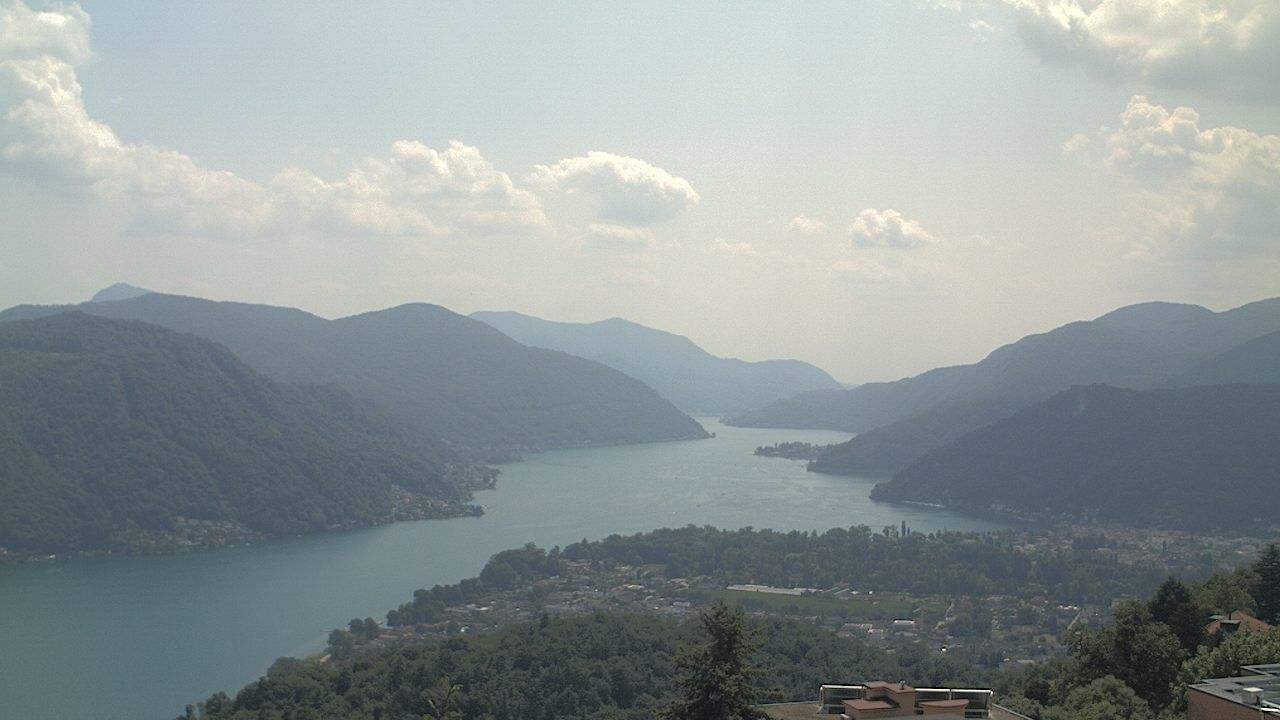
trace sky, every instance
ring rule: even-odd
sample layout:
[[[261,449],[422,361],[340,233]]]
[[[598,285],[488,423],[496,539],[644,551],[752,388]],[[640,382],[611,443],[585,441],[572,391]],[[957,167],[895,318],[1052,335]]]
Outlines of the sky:
[[[151,2],[117,0],[48,5],[0,0],[0,306],[78,302],[121,280],[162,292],[291,306],[331,318],[418,301],[461,311],[513,310],[553,320],[583,322],[618,316],[689,337],[714,354],[756,360],[791,356],[815,363],[847,383],[899,378],[937,366],[977,361],[997,346],[1131,303],[1158,300],[1195,303],[1220,311],[1280,292],[1280,0],[890,0],[854,2],[687,3]]]

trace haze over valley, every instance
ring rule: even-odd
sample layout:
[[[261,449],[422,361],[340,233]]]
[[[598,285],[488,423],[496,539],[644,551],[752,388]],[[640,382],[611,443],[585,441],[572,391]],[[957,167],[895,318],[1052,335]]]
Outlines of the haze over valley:
[[[877,0],[788,4],[414,3],[157,3],[144,0],[0,1],[0,718],[136,720],[772,720],[917,717],[999,720],[1209,720],[1280,715],[1280,84],[1280,3],[1207,0]]]

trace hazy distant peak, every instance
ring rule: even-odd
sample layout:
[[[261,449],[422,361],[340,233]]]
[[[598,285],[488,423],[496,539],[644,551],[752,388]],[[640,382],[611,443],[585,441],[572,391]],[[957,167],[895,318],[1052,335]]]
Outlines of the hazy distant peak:
[[[1125,324],[1134,322],[1165,321],[1176,319],[1197,319],[1216,314],[1212,311],[1199,305],[1159,301],[1152,301],[1125,306],[1114,310],[1099,317],[1095,321],[1106,324]]]
[[[99,291],[93,295],[89,302],[104,302],[128,299],[152,293],[151,290],[120,282],[114,284]]]

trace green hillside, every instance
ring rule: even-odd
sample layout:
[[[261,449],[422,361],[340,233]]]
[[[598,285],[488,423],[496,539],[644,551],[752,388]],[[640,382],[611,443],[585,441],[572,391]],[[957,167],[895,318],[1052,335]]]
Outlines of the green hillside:
[[[421,434],[469,447],[537,450],[560,447],[706,438],[704,429],[638,380],[595,362],[554,351],[525,347],[489,326],[434,305],[411,304],[330,321],[296,309],[228,302],[153,293],[124,300],[84,304],[77,308],[96,315],[144,321],[218,341],[256,370],[282,382],[338,384],[356,396],[367,399]],[[62,309],[22,306],[0,313],[0,320],[37,316]]]
[[[179,517],[233,523],[269,536],[385,521],[391,516],[393,486],[436,500],[457,503],[467,496],[455,486],[454,454],[441,445],[411,439],[390,420],[335,387],[281,385],[252,370],[219,344],[150,325],[67,312],[38,320],[0,323],[0,498],[0,547],[49,551],[115,547],[125,531],[167,531]]]
[[[1280,506],[1280,483],[1276,482],[1280,448],[1280,385],[1227,385],[1139,391],[1096,385],[1070,389],[925,455],[872,492],[875,499],[924,502],[973,509],[1003,508],[1029,513],[1086,518],[1132,525],[1147,525],[1200,530],[1235,530],[1272,525],[1277,522],[1271,509]]]

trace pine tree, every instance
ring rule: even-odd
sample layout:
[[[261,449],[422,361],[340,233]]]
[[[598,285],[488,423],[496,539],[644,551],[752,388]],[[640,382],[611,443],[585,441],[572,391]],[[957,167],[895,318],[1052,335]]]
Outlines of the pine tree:
[[[741,608],[731,608],[722,601],[718,601],[700,614],[702,626],[711,640],[697,647],[683,649],[677,659],[678,683],[682,691],[682,698],[666,709],[665,716],[671,720],[754,720],[764,716],[756,707],[758,693],[751,682],[759,672],[751,658],[759,646],[746,627]]]
[[[1207,621],[1206,614],[1195,602],[1189,588],[1179,580],[1170,576],[1160,587],[1150,603],[1149,608],[1154,619],[1167,625],[1173,632],[1189,656],[1194,656],[1203,636],[1203,628]]]
[[[1259,619],[1272,624],[1280,624],[1280,543],[1271,543],[1255,563],[1254,569],[1258,576],[1257,590],[1254,595]]]

